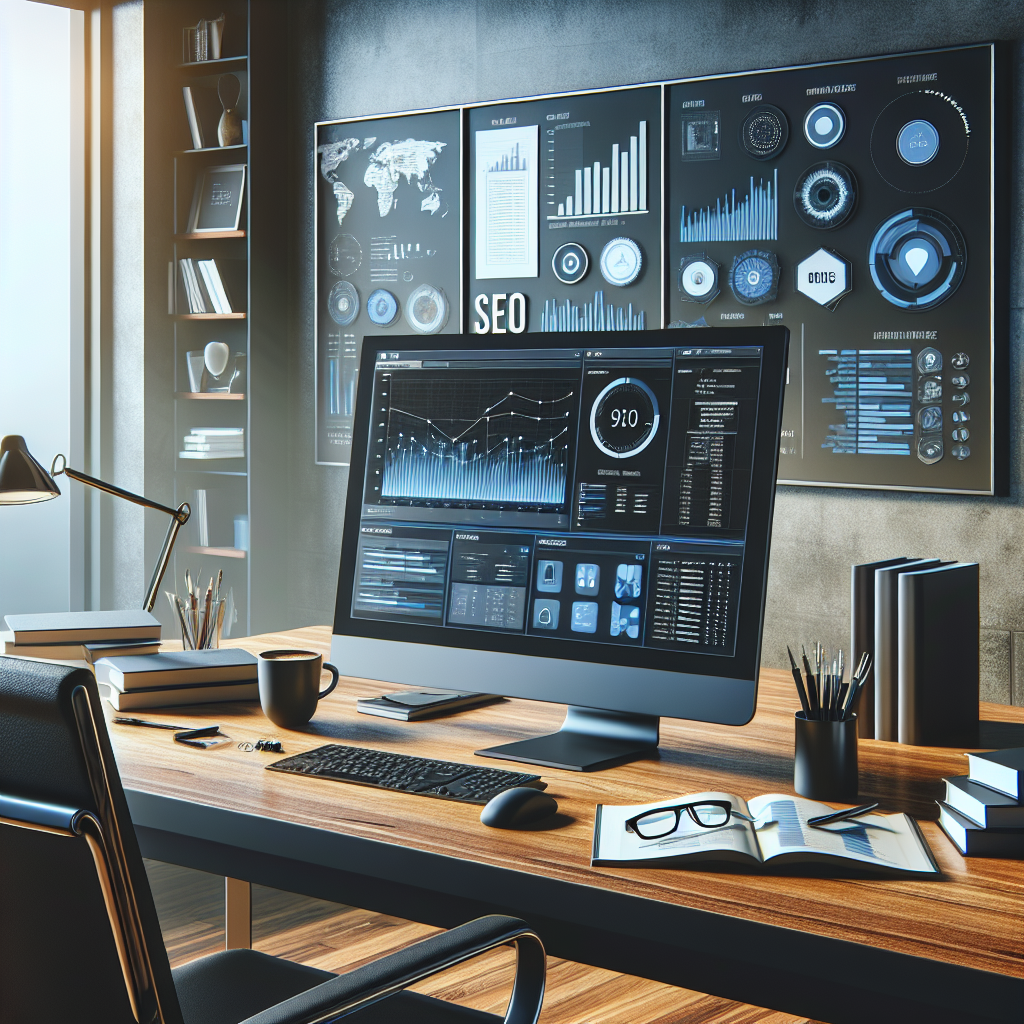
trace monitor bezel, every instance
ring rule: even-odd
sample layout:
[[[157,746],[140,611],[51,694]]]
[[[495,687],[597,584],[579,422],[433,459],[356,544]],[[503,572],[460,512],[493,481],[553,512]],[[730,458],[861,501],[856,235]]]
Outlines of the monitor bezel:
[[[484,335],[401,336],[366,339],[361,354],[332,644],[332,660],[344,674],[398,685],[478,690],[507,696],[621,712],[738,725],[748,722],[755,711],[767,585],[767,576],[789,339],[787,327],[716,328],[712,334],[677,334],[670,340],[650,331],[505,336],[501,341]],[[464,347],[468,349],[522,349],[665,346],[710,349],[761,346],[762,356],[750,502],[767,489],[767,515],[748,519],[745,557],[761,568],[759,593],[750,582],[750,568],[744,568],[737,632],[756,631],[755,641],[740,656],[688,655],[702,661],[721,658],[723,673],[670,670],[621,663],[642,649],[597,645],[579,651],[590,658],[574,657],[578,641],[546,639],[544,656],[500,650],[502,635],[476,630],[444,630],[440,637],[436,627],[407,625],[349,615],[364,492],[369,419],[359,414],[371,400],[378,351],[429,351]],[[493,639],[490,648],[481,647],[485,636]]]

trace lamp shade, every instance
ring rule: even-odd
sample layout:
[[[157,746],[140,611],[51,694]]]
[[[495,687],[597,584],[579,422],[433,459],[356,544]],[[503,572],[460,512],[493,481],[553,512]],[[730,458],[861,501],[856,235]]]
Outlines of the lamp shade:
[[[28,451],[23,437],[19,435],[6,435],[0,442],[0,505],[26,504],[48,500],[60,495],[59,489],[50,475]]]

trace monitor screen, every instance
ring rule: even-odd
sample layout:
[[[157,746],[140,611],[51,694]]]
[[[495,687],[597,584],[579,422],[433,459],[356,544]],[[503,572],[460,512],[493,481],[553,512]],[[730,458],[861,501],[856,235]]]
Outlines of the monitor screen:
[[[749,720],[755,703],[788,331],[775,327],[685,332],[522,335],[498,339],[470,335],[366,340],[361,369],[332,652],[342,672],[398,683],[482,691],[616,711],[739,723]]]

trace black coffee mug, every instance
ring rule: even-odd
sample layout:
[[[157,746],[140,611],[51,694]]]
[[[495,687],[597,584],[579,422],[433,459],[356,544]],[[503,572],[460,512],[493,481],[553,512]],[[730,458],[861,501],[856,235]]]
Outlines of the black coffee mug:
[[[272,722],[283,728],[298,728],[308,723],[315,713],[318,701],[332,692],[336,687],[339,677],[339,670],[331,664],[324,664],[321,655],[316,652],[286,649],[266,651],[258,655],[258,682],[260,701],[263,712]],[[329,670],[334,678],[325,690],[319,691],[322,669]]]

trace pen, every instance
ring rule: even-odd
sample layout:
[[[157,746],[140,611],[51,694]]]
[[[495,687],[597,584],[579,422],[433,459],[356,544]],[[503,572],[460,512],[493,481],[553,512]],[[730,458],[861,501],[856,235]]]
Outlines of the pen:
[[[807,819],[807,826],[817,827],[864,815],[872,811],[878,807],[878,801],[871,803]]]
[[[175,736],[175,740],[195,739],[217,735],[219,732],[219,724],[211,726],[187,730]]]
[[[790,648],[787,645],[787,651],[791,664],[792,673],[804,715],[810,720],[811,714],[810,707],[804,687],[802,678]]]
[[[811,713],[817,717],[818,704],[813,674],[806,654],[806,650],[802,645],[802,660],[807,684],[806,688],[811,709]]]
[[[132,717],[115,717],[111,720],[116,724],[120,724],[154,728],[174,731],[178,732],[185,731],[189,731],[192,727],[153,722]]]

